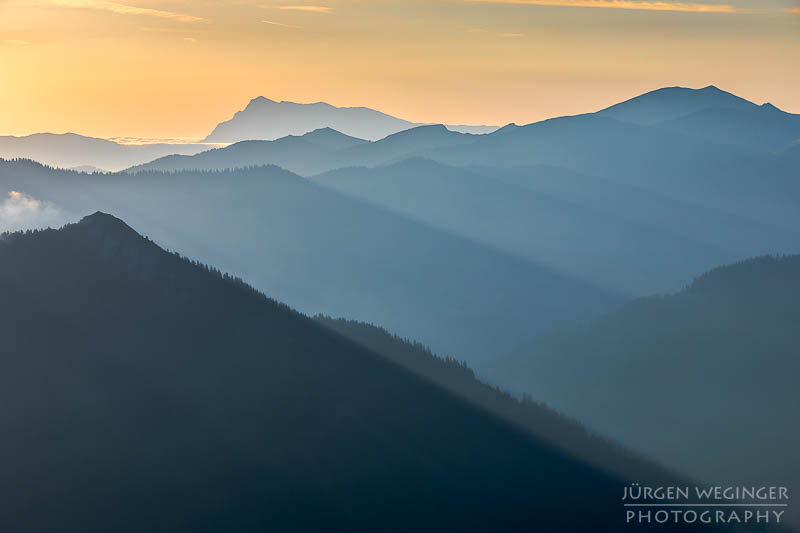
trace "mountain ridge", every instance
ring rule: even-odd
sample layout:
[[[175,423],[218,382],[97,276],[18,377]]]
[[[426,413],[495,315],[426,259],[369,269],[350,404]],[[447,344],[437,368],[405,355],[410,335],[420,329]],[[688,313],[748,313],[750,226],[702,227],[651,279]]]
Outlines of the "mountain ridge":
[[[719,483],[772,483],[790,487],[800,479],[797,457],[800,433],[792,423],[795,413],[790,406],[796,389],[793,381],[800,367],[795,351],[800,339],[794,325],[800,316],[800,255],[760,256],[711,269],[695,278],[680,291],[640,298],[596,319],[539,336],[486,367],[482,374],[498,385],[518,391],[534,391],[550,405],[580,419],[594,421],[594,429],[649,452],[669,466]],[[763,447],[766,440],[772,443],[766,456]],[[796,522],[800,515],[789,510]]]
[[[424,124],[416,123],[401,119],[380,111],[365,107],[339,107],[323,102],[305,104],[288,101],[276,101],[260,96],[250,100],[244,109],[237,111],[231,119],[219,123],[209,135],[205,138],[205,142],[236,142],[246,140],[275,140],[288,135],[301,135],[319,128],[328,127],[354,137],[375,141],[395,133]],[[496,130],[496,126],[451,126],[460,131],[474,133],[486,133]]]
[[[0,465],[16,475],[0,478],[0,528],[30,532],[134,533],[164,526],[173,531],[334,530],[361,531],[528,530],[532,521],[558,528],[613,528],[620,519],[618,496],[625,481],[594,468],[490,415],[215,269],[166,252],[139,236],[135,246],[125,244],[109,252],[106,243],[126,241],[133,230],[114,216],[97,213],[61,229],[11,234],[0,240],[0,283],[8,304],[0,309],[0,329],[9,351],[0,361],[0,417],[5,433],[0,445]],[[130,256],[147,268],[130,269]],[[43,326],[49,335],[34,335]]]

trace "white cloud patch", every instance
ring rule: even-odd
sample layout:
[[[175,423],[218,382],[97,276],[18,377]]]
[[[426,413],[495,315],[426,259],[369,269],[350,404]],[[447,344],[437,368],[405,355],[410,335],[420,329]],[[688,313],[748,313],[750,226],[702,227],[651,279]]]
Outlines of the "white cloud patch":
[[[60,227],[70,220],[65,212],[50,202],[40,200],[22,192],[16,191],[9,191],[6,197],[0,204],[0,232],[51,227]]]

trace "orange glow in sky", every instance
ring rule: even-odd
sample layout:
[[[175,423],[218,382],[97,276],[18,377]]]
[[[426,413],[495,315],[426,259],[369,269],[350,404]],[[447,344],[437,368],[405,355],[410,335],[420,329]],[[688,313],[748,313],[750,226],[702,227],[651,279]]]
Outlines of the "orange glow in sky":
[[[0,0],[0,134],[71,131],[101,137],[199,138],[257,96],[302,102],[326,101],[335,105],[372,107],[412,121],[475,124],[527,123],[548,117],[592,111],[658,87],[675,85],[701,87],[712,84],[758,103],[769,101],[785,110],[800,113],[800,0],[700,0],[693,2],[618,0],[328,0],[274,2],[269,0]]]

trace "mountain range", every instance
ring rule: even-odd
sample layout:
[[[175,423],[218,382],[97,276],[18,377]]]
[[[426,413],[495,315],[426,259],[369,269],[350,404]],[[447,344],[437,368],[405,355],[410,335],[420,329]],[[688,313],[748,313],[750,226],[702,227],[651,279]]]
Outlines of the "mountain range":
[[[0,230],[28,230],[0,237],[0,288],[5,298],[0,325],[5,344],[0,371],[1,468],[10,474],[0,481],[0,531],[115,531],[170,530],[528,530],[533,522],[548,530],[587,530],[587,524],[621,524],[620,489],[634,481],[678,482],[670,473],[624,447],[712,483],[796,485],[800,437],[793,422],[800,264],[799,116],[753,103],[712,86],[701,89],[663,88],[595,112],[474,134],[439,125],[415,125],[369,110],[255,101],[214,134],[273,132],[277,139],[242,141],[196,153],[174,153],[70,135],[4,139],[15,158],[0,161]],[[119,219],[99,213],[58,230],[29,231],[64,224],[96,210],[112,212],[149,236],[144,239]],[[96,173],[102,162],[133,161],[124,171]],[[386,130],[368,135],[348,128],[380,125]]]
[[[205,142],[227,143],[249,140],[274,140],[290,135],[300,136],[317,129],[328,127],[350,136],[373,141],[381,139],[389,135],[421,125],[391,116],[376,110],[363,107],[336,107],[323,102],[304,104],[283,101],[277,102],[261,96],[250,101],[244,109],[236,113],[230,120],[221,123],[206,137]],[[481,134],[495,131],[497,126],[447,126],[452,130],[466,133]]]
[[[468,402],[436,384],[459,370],[417,352],[414,370],[439,365],[438,377],[427,379],[397,364],[416,350],[379,334],[353,333],[353,324],[305,317],[216,269],[164,251],[113,216],[97,213],[61,229],[3,235],[0,241],[0,284],[4,297],[0,320],[5,355],[0,360],[0,422],[4,428],[0,448],[0,527],[5,531],[47,532],[232,531],[279,530],[420,531],[529,531],[531,524],[554,529],[607,529],[624,519],[618,499],[626,481]],[[632,455],[620,455],[601,440],[573,431],[573,443],[582,441],[583,450],[615,455],[635,479],[676,479]],[[336,331],[377,339],[383,348],[393,347],[395,359],[387,359]],[[526,411],[562,426],[573,424],[533,404],[506,399]]]
[[[797,350],[800,340],[796,325],[800,317],[800,255],[753,258],[706,272],[678,293],[643,297],[599,318],[543,335],[490,363],[482,372],[492,381],[517,391],[533,392],[556,409],[589,423],[590,427],[638,449],[647,451],[671,467],[717,483],[795,485],[800,481],[800,434],[796,422],[796,377],[800,369]],[[800,516],[796,511],[790,511],[796,521]]]
[[[674,88],[655,91],[594,114],[558,118],[523,126],[510,125],[487,135],[465,136],[438,127],[416,128],[380,141],[332,151],[329,147],[307,146],[300,137],[270,142],[249,142],[186,158],[166,158],[135,169],[182,170],[233,168],[240,165],[278,164],[306,176],[352,166],[381,166],[411,157],[423,157],[457,167],[474,166],[501,168],[536,165],[555,166],[637,187],[730,213],[740,213],[769,224],[797,226],[796,191],[796,160],[790,155],[792,142],[800,137],[799,116],[782,112],[770,106],[758,106],[713,87],[698,90]],[[654,124],[641,124],[648,117],[663,120]],[[303,144],[303,150],[282,149]]]
[[[538,333],[608,311],[630,297],[677,290],[698,272],[755,255],[795,252],[800,234],[800,184],[791,150],[744,149],[723,142],[612,118],[609,114],[642,122],[647,115],[660,124],[699,109],[733,109],[752,113],[763,108],[712,87],[704,89],[663,89],[595,114],[560,118],[525,126],[511,125],[488,135],[472,135],[450,131],[442,126],[421,126],[371,142],[326,128],[273,141],[247,141],[188,157],[170,156],[110,177],[62,174],[25,163],[0,165],[0,188],[43,202],[66,220],[97,208],[112,209],[164,244],[246,276],[255,286],[308,313],[323,313],[369,321],[424,342],[439,352],[483,363]],[[271,167],[249,168],[267,164],[280,165],[309,179]]]
[[[591,317],[623,302],[623,296],[553,269],[349,196],[276,167],[258,167],[231,171],[90,175],[49,169],[30,162],[0,162],[0,190],[24,192],[41,205],[32,211],[59,211],[65,221],[102,206],[129,221],[163,246],[178,250],[248,279],[254,286],[306,313],[321,313],[373,322],[405,336],[420,340],[443,355],[457,355],[473,363],[511,349],[535,333],[573,320]]]
[[[117,171],[170,154],[178,154],[191,155],[209,149],[207,144],[177,144],[157,143],[136,145],[121,144],[113,141],[68,133],[63,134],[42,133],[25,136],[0,136],[0,157],[7,159],[23,158],[35,160],[43,164],[61,168],[95,171]]]
[[[390,135],[377,141],[371,142],[351,137],[327,127],[312,131],[301,136],[290,136],[272,141],[242,141],[223,148],[206,151],[193,156],[170,155],[130,168],[128,172],[139,172],[145,170],[167,171],[190,170],[222,170],[273,164],[301,175],[308,176],[335,169],[359,166],[379,166],[396,162],[438,148],[469,145],[476,139],[475,135],[450,131],[441,124],[417,127]]]

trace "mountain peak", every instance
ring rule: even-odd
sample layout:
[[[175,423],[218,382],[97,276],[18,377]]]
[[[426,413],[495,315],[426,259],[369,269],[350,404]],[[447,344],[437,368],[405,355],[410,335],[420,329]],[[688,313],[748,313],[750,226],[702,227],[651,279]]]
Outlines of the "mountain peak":
[[[459,133],[450,131],[443,124],[432,124],[430,125],[422,125],[401,131],[388,136],[384,139],[411,137],[416,137],[422,135],[429,136],[454,135],[452,136],[464,135]]]
[[[330,127],[323,127],[311,131],[301,136],[308,139],[319,138],[342,137],[350,137]]]
[[[278,102],[275,101],[267,98],[263,96],[259,96],[255,98],[254,98],[250,101],[248,105],[258,104],[273,103],[273,104]]]
[[[599,111],[595,114],[622,121],[642,125],[651,125],[683,117],[709,108],[752,109],[758,106],[753,103],[712,85],[699,89],[695,89],[684,87],[667,87],[648,92]]]
[[[94,225],[117,226],[121,225],[125,227],[129,227],[122,220],[107,213],[101,211],[97,211],[92,214],[84,217],[77,223],[81,225]]]
[[[142,238],[137,232],[120,219],[112,215],[97,210],[96,212],[83,218],[73,226],[88,233],[93,236],[114,236],[118,239],[135,237],[136,238]]]
[[[333,149],[341,149],[366,143],[367,141],[356,137],[350,136],[330,127],[323,127],[314,130],[302,135],[302,138],[318,145]]]

